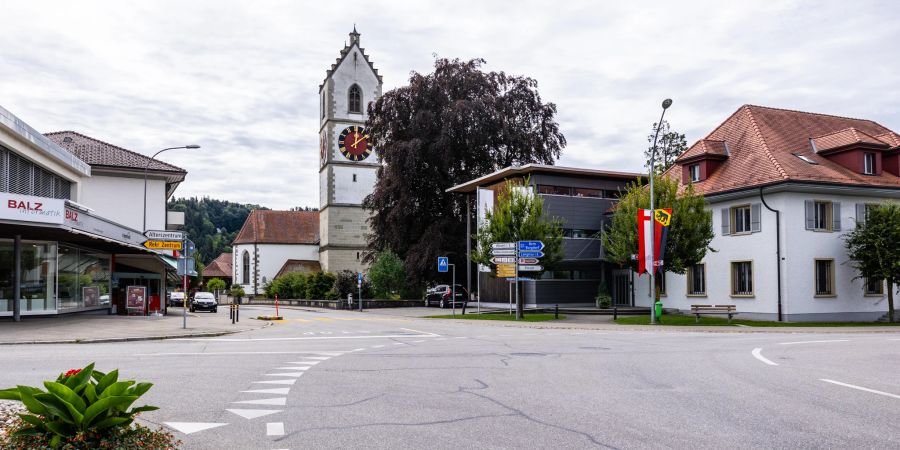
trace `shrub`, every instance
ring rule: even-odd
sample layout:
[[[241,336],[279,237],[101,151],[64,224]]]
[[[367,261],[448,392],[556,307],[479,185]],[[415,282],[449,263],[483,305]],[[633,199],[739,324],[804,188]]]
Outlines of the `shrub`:
[[[340,298],[340,297],[337,291],[333,288],[329,290],[324,294],[324,299],[327,300],[336,300]]]
[[[137,413],[159,409],[148,405],[128,409],[132,404],[152,387],[152,383],[136,383],[130,380],[118,382],[118,370],[107,373],[95,371],[92,363],[82,369],[74,369],[59,375],[55,381],[44,381],[46,391],[33,387],[20,385],[15,388],[0,390],[0,399],[21,401],[30,414],[19,413],[23,424],[10,435],[11,439],[27,439],[33,435],[39,440],[44,440],[52,447],[56,448],[80,436],[89,436],[99,439],[128,433]]]
[[[206,285],[208,290],[214,292],[223,291],[226,287],[225,281],[219,278],[212,278],[207,281]]]
[[[246,295],[243,289],[240,285],[233,285],[230,291],[230,295],[235,298],[242,297]]]
[[[324,299],[327,292],[333,288],[336,278],[334,274],[327,272],[316,272],[309,275],[306,281],[306,299]]]
[[[111,428],[105,433],[93,432],[79,433],[74,436],[61,439],[58,448],[62,450],[93,450],[97,449],[122,450],[150,449],[159,450],[177,450],[182,442],[175,439],[173,435],[162,428],[154,430],[139,424],[133,424],[132,428]],[[30,425],[20,419],[14,419],[7,429],[11,433],[7,435],[0,435],[0,448],[4,449],[27,450],[52,448],[51,441],[52,436],[41,434],[15,435],[16,432]]]
[[[605,283],[601,283],[598,288],[598,292],[595,298],[596,303],[598,308],[610,308],[612,304],[612,299],[610,294]]]
[[[348,294],[352,293],[354,298],[359,297],[359,291],[357,281],[358,278],[357,273],[349,270],[342,270],[336,274],[336,280],[333,288],[340,299],[346,299]],[[362,284],[362,294],[363,298],[372,298],[371,282],[364,276]]]
[[[371,280],[375,293],[378,298],[390,298],[392,294],[397,293],[402,289],[405,276],[405,272],[402,260],[389,249],[378,254],[369,271],[368,276]]]

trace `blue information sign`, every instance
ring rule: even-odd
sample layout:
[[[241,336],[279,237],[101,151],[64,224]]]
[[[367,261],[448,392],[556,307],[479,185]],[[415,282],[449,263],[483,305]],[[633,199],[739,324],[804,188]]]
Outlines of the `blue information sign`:
[[[358,283],[361,283],[363,280],[363,274],[362,272],[358,272]]]
[[[520,251],[519,253],[519,257],[524,258],[539,258],[544,257],[544,253],[541,251]]]
[[[521,251],[541,251],[544,247],[544,243],[541,241],[518,241],[518,249],[521,253]]]
[[[449,268],[449,264],[448,257],[438,257],[438,272],[448,272]]]

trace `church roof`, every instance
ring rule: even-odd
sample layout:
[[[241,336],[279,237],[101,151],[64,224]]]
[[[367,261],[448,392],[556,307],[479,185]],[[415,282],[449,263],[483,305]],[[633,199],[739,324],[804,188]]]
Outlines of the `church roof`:
[[[380,84],[383,81],[381,76],[368,56],[365,52],[365,49],[359,46],[359,38],[360,34],[356,30],[355,24],[354,29],[350,34],[351,40],[348,46],[345,42],[345,47],[340,51],[340,55],[336,60],[329,70],[327,70],[325,79],[319,88],[321,89],[325,83],[332,75],[336,69],[346,57],[350,54],[353,47],[359,48],[361,55],[362,53],[363,58],[378,79]]]
[[[288,211],[252,210],[232,244],[305,244],[316,245],[319,241],[319,211]]]
[[[233,254],[230,252],[224,252],[203,269],[202,276],[205,278],[217,277],[222,278],[232,278]]]

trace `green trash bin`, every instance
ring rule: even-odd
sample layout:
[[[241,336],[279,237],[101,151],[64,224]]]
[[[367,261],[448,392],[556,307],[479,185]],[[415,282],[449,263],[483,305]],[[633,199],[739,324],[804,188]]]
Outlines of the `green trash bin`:
[[[657,301],[655,304],[655,314],[657,318],[661,318],[663,311],[662,306],[663,306],[661,301]]]

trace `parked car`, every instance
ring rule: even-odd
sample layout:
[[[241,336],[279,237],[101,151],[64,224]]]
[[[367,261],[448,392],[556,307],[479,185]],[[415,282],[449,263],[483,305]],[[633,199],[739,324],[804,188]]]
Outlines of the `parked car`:
[[[427,290],[424,301],[426,307],[428,307],[435,303],[441,308],[451,307],[451,302],[452,290],[450,285],[438,285]],[[467,302],[468,297],[468,293],[462,285],[457,284],[455,291],[455,300],[453,303],[460,306]]]
[[[185,294],[184,292],[170,292],[167,301],[167,306],[173,306],[180,307],[184,306]]]
[[[211,292],[197,292],[193,297],[190,304],[190,311],[194,312],[198,310],[206,311],[217,312],[217,302],[214,296]]]

